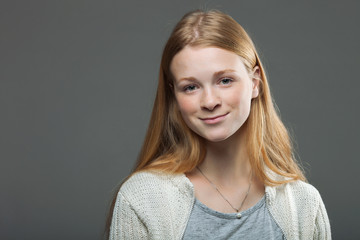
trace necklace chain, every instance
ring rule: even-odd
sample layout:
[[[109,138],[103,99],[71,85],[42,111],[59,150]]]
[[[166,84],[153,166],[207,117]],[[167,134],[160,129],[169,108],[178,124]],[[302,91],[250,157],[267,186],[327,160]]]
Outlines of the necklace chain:
[[[198,166],[196,167],[198,170],[202,175],[213,187],[220,195],[231,207],[232,208],[237,212],[239,212],[241,209],[244,203],[247,198],[250,191],[250,190],[252,183],[252,177],[251,177],[248,189],[247,190],[246,194],[239,208],[235,208],[225,197],[219,190],[215,184],[202,172]]]

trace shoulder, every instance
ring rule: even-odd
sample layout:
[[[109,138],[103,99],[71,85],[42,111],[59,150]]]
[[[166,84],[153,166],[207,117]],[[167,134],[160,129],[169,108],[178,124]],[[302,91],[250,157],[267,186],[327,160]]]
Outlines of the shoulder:
[[[146,232],[150,234],[150,239],[157,239],[157,236],[167,236],[166,239],[178,239],[191,211],[192,205],[194,201],[194,193],[192,184],[184,174],[166,174],[158,172],[143,171],[133,174],[124,182],[119,191],[117,198],[118,203],[113,210],[121,213],[121,219],[129,219],[129,214],[138,220],[127,220],[131,226],[132,221],[142,222],[145,226]]]
[[[124,182],[119,191],[123,198],[124,198],[130,203],[134,204],[138,203],[143,205],[146,200],[146,202],[159,200],[160,201],[164,198],[176,198],[180,195],[187,195],[191,196],[193,191],[193,187],[189,180],[185,176],[184,174],[168,174],[159,172],[151,171],[142,171],[133,174]]]
[[[317,189],[313,186],[309,184],[302,181],[294,181],[292,182],[273,187],[266,187],[266,193],[268,198],[268,202],[270,210],[275,213],[275,215],[288,218],[293,218],[293,221],[299,221],[303,222],[305,219],[309,222],[313,222],[315,219],[319,210],[323,204],[321,197]]]
[[[291,182],[287,184],[286,184],[285,188],[295,197],[304,204],[309,204],[314,206],[318,206],[321,200],[321,197],[319,191],[312,185],[308,183],[299,180],[297,181]]]
[[[318,191],[315,187],[308,183],[299,180],[273,187],[266,187],[266,191],[269,196],[270,200],[276,202],[281,201],[285,201],[290,204],[294,204],[299,207],[306,206],[310,206],[314,207],[319,205],[322,200],[320,195]]]
[[[320,195],[317,189],[312,185],[308,183],[298,180],[285,184],[284,184],[283,188],[287,191],[291,192],[293,195],[303,198],[301,199],[315,200],[319,200],[320,196]]]
[[[317,189],[313,186],[302,181],[294,181],[292,182],[273,187],[266,187],[267,202],[269,209],[276,221],[283,230],[285,235],[289,239],[312,239],[317,229],[316,223],[320,212],[325,216],[322,226],[329,226],[325,209],[320,195]]]
[[[268,202],[270,211],[272,212],[274,216],[283,227],[291,230],[287,232],[308,232],[307,235],[314,230],[306,227],[313,226],[323,203],[320,194],[316,188],[308,183],[299,180],[273,187],[266,187],[266,193],[268,196]]]

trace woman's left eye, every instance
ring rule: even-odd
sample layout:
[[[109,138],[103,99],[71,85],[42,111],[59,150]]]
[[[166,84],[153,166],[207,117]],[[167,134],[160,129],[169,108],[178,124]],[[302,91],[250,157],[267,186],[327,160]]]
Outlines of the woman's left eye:
[[[226,85],[230,84],[233,80],[230,78],[225,78],[221,79],[220,83],[221,81],[221,84]]]

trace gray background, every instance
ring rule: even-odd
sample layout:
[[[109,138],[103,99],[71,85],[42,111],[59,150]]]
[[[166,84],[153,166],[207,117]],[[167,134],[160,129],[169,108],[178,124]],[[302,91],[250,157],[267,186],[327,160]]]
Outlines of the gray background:
[[[0,239],[100,239],[113,189],[129,172],[135,160],[145,134],[154,97],[161,51],[172,28],[184,13],[195,8],[217,8],[231,15],[248,30],[256,44],[269,75],[271,88],[283,120],[294,136],[297,153],[305,168],[308,179],[321,193],[330,217],[334,239],[360,239],[359,217],[359,159],[357,151],[359,146],[359,44],[360,40],[359,27],[360,18],[358,1],[238,1],[115,1],[70,0],[66,1],[8,1],[0,0],[0,177]]]

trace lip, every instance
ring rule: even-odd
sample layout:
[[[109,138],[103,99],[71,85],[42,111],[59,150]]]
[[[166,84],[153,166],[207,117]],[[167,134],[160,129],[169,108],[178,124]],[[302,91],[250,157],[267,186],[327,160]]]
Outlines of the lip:
[[[225,113],[227,114],[219,115],[214,117],[206,118],[200,118],[201,120],[207,124],[215,124],[220,122],[230,113]]]

